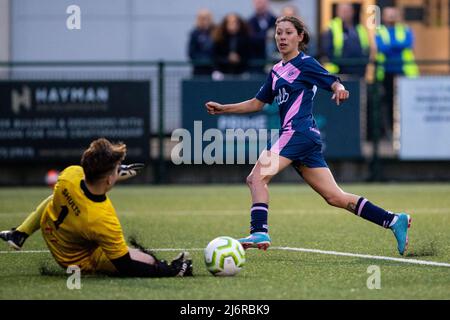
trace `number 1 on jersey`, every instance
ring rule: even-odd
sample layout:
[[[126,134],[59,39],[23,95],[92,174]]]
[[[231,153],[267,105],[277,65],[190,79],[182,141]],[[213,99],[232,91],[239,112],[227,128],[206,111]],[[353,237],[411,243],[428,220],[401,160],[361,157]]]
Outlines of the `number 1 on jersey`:
[[[69,210],[67,206],[61,206],[61,210],[57,220],[54,224],[56,229],[58,229],[60,224],[62,223],[68,214],[69,212]]]

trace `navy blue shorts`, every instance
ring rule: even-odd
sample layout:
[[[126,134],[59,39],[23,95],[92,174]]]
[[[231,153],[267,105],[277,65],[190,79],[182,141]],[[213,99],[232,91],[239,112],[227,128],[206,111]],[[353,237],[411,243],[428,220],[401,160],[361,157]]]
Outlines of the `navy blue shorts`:
[[[293,161],[292,165],[296,168],[301,165],[311,168],[315,168],[328,167],[322,152],[322,142],[319,133],[313,129],[308,132],[290,131],[282,131],[278,140],[271,145],[269,144],[267,149]]]

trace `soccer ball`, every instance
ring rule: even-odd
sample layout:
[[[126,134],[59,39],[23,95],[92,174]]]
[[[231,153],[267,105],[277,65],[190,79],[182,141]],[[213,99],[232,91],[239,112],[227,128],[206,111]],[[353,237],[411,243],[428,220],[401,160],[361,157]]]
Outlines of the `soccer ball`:
[[[205,263],[208,270],[215,276],[233,276],[237,274],[245,264],[245,252],[239,241],[230,237],[224,236],[216,238],[209,243],[205,249],[204,252]]]

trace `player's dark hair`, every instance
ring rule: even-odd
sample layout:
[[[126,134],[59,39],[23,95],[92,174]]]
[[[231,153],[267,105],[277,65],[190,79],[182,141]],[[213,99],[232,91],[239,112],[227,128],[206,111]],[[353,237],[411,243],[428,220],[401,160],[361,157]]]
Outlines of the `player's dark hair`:
[[[93,183],[111,174],[116,167],[126,156],[126,145],[122,143],[118,143],[114,144],[103,137],[92,142],[89,147],[84,152],[81,159],[81,165],[84,171],[86,181]]]
[[[301,51],[306,52],[307,50],[307,44],[309,43],[310,39],[309,31],[308,30],[305,23],[301,20],[295,17],[291,16],[282,16],[284,17],[279,17],[276,21],[276,27],[279,23],[284,22],[290,22],[293,24],[297,31],[298,35],[301,35],[303,32],[303,39],[300,43],[299,41],[298,49]]]

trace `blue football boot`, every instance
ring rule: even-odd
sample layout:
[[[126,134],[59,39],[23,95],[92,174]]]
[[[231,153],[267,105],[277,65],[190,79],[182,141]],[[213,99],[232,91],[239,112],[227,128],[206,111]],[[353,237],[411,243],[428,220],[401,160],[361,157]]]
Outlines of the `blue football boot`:
[[[393,231],[393,233],[396,238],[400,255],[403,255],[406,250],[407,250],[408,244],[408,229],[410,228],[411,224],[411,217],[404,213],[400,213],[402,214],[398,214],[398,218],[395,224],[389,228]]]
[[[242,245],[245,250],[249,248],[256,248],[260,249],[265,250],[271,245],[271,239],[268,233],[262,232],[254,232],[256,233],[252,233],[250,236],[243,238],[237,240],[242,244]]]

